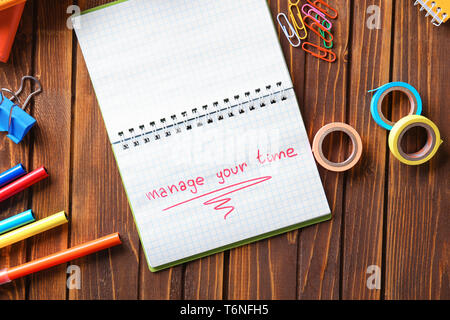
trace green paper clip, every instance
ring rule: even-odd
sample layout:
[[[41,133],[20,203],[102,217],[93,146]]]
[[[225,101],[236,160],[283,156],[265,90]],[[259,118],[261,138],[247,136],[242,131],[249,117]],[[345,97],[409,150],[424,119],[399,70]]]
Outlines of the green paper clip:
[[[323,20],[321,24],[326,28],[328,29],[330,26],[330,25],[327,20]],[[333,47],[333,40],[329,46],[325,40],[323,41],[325,48],[330,49]],[[325,33],[321,28],[319,31],[322,36],[325,37]],[[317,13],[315,16],[316,20],[319,20],[319,16]]]

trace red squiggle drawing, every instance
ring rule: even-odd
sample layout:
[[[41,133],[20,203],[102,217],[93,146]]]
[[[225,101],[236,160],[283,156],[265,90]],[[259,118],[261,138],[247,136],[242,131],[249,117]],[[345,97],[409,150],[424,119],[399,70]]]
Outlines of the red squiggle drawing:
[[[167,208],[163,209],[164,212],[178,206],[218,192],[231,189],[235,187],[239,187],[235,189],[227,192],[208,200],[203,203],[205,205],[212,205],[217,204],[214,208],[214,210],[224,210],[229,209],[227,213],[223,216],[225,220],[229,214],[234,211],[235,207],[233,206],[223,206],[232,200],[231,197],[225,197],[225,196],[261,183],[271,179],[271,176],[266,176],[264,177],[256,178],[237,183],[232,185],[215,190],[207,193],[184,201],[171,206]]]

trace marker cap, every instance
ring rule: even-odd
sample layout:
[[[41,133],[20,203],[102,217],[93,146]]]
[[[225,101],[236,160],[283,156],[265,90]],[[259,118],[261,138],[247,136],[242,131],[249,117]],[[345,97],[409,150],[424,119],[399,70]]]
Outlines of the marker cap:
[[[4,269],[0,270],[0,285],[1,285],[11,282],[11,281],[8,276],[8,269]]]

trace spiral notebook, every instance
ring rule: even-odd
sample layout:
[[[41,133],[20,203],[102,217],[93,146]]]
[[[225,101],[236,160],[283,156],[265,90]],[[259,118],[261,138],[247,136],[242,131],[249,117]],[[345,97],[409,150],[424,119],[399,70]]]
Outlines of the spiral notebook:
[[[148,263],[151,272],[332,218],[311,150],[289,74],[266,1],[262,0],[193,1],[175,0],[128,0],[90,10],[75,19],[76,32],[91,77]]]

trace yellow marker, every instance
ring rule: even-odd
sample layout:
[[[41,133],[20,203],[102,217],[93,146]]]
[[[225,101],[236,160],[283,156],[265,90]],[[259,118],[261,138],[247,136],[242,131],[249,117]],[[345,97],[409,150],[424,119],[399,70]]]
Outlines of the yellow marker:
[[[429,161],[436,153],[440,145],[443,141],[441,139],[439,130],[433,122],[425,117],[418,115],[409,115],[397,121],[390,132],[388,141],[390,150],[399,161],[408,165],[418,165]],[[423,127],[427,132],[427,141],[422,149],[414,153],[409,154],[404,151],[401,145],[401,143],[405,133],[413,127]]]
[[[0,236],[0,248],[8,246],[33,236],[59,226],[68,222],[67,214],[63,211],[43,219],[42,219],[30,224]]]

